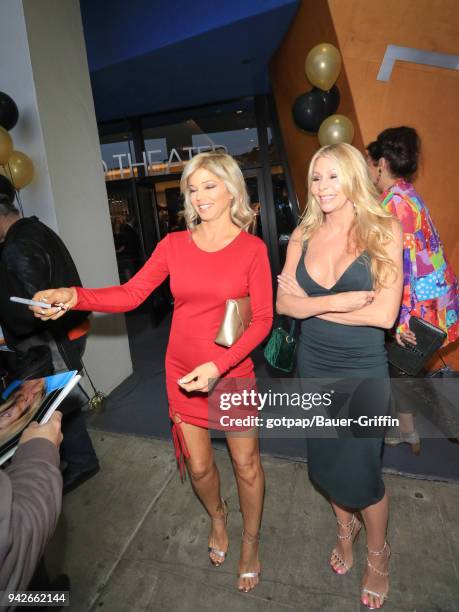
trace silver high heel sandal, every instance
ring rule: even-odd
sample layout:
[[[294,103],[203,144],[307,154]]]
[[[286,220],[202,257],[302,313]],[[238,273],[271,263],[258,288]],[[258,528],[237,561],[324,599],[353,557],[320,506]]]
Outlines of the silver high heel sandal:
[[[365,594],[371,595],[379,599],[380,604],[379,608],[375,607],[371,607],[370,605],[363,602],[361,597],[361,603],[366,606],[369,610],[373,610],[382,608],[386,599],[388,599],[389,590],[383,592],[379,592],[373,591],[365,587],[361,587],[361,596]],[[367,545],[368,554],[381,555],[388,549],[387,558],[387,562],[389,562],[391,551],[388,543],[386,540],[383,547],[381,550],[377,551],[370,550]],[[388,577],[390,572],[384,572],[376,568],[370,561],[367,555],[367,565],[371,571],[378,575],[382,577]]]
[[[224,551],[215,547],[208,546],[208,550],[209,556],[210,561],[214,567],[220,567],[224,562],[226,558],[228,549]],[[222,498],[221,499],[220,505],[223,511],[223,517],[211,517],[211,521],[224,521],[225,528],[227,526],[229,513],[227,502]],[[216,561],[211,558],[209,554],[213,554],[219,557],[221,561]]]
[[[259,582],[261,581],[261,570],[257,572],[246,572],[238,573],[238,580],[246,578],[258,578]],[[258,542],[260,537],[259,532],[253,537],[244,530],[242,532],[242,540],[248,543],[253,543]],[[251,589],[247,589],[238,586],[238,590],[246,593],[251,591],[256,585]]]
[[[421,443],[420,438],[418,433],[415,428],[410,432],[405,432],[401,431],[399,427],[387,430],[384,440],[385,444],[389,446],[396,446],[402,443],[406,443],[410,445],[412,453],[417,456],[420,455],[421,447]]]
[[[341,540],[351,540],[353,545],[357,540],[363,524],[357,519],[354,513],[351,520],[349,523],[343,523],[335,516],[337,522],[340,527],[349,529],[349,533],[346,535],[340,535],[338,532],[337,537]],[[344,575],[348,573],[352,567],[347,564],[337,552],[336,548],[334,548],[331,555],[330,564],[331,569],[338,575]],[[332,563],[333,557],[338,561],[340,567],[335,568]],[[339,571],[342,567],[345,571]]]

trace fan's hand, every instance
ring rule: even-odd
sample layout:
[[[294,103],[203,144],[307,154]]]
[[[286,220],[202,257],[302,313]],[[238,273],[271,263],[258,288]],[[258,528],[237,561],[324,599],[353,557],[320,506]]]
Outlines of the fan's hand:
[[[45,424],[38,424],[38,422],[34,421],[24,430],[19,440],[19,444],[23,444],[34,438],[43,438],[48,440],[58,447],[62,441],[63,437],[61,430],[62,413],[56,410],[52,415],[49,421]]]

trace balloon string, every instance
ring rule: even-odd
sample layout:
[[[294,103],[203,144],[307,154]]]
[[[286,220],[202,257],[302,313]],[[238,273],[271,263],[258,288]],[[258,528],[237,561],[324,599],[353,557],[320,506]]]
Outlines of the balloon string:
[[[18,203],[19,209],[22,217],[24,217],[23,207],[22,206],[22,202],[20,196],[19,190],[18,189],[17,191],[15,187],[16,198]],[[14,184],[13,185],[14,187]]]
[[[24,217],[24,214],[21,200],[19,191],[16,187],[14,181],[9,163],[2,165],[3,169],[7,168],[8,173],[7,176],[12,184],[15,191],[15,194],[19,209],[22,217]]]

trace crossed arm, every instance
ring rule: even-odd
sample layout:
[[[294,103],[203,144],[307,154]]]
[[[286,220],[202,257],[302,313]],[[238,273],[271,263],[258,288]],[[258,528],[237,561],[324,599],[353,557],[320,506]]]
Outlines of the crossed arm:
[[[403,282],[402,259],[402,231],[399,223],[394,220],[392,230],[395,238],[387,245],[386,250],[388,257],[392,259],[396,267],[397,275],[390,286],[381,288],[376,291],[354,291],[323,296],[313,297],[308,296],[297,283],[295,276],[297,264],[303,255],[301,244],[301,232],[298,228],[294,231],[288,248],[285,266],[279,278],[279,289],[277,297],[276,308],[279,313],[302,319],[314,316],[333,322],[349,325],[360,326],[364,325],[391,329],[398,315]]]

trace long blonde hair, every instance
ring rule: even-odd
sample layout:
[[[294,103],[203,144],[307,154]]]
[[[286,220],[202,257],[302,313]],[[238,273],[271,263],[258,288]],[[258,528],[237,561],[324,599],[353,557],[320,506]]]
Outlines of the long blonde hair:
[[[392,215],[384,210],[379,201],[379,195],[370,178],[365,160],[360,152],[354,147],[345,143],[324,146],[318,150],[311,161],[308,172],[308,199],[306,207],[299,224],[302,231],[302,239],[303,245],[322,224],[325,216],[311,191],[312,179],[316,161],[323,156],[334,162],[339,175],[339,179],[344,195],[353,203],[355,212],[354,220],[349,232],[349,240],[358,252],[366,251],[371,261],[371,270],[375,288],[386,286],[388,282],[396,278],[397,269],[392,259],[387,256],[385,247],[394,237],[391,227],[393,220]]]
[[[194,230],[198,222],[198,216],[191,202],[190,191],[188,185],[188,180],[192,174],[201,168],[205,168],[224,181],[227,188],[233,199],[230,210],[232,222],[243,230],[248,230],[254,219],[255,215],[250,206],[250,200],[243,175],[236,161],[229,154],[218,152],[205,152],[197,155],[188,161],[184,168],[180,182],[180,187],[184,200],[184,216],[188,229]]]

